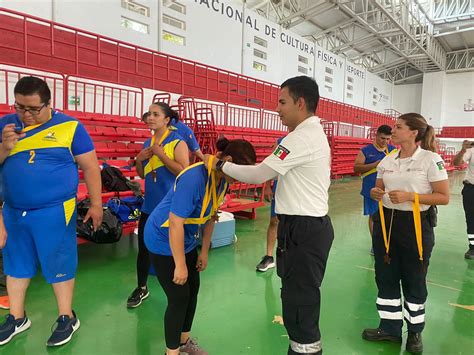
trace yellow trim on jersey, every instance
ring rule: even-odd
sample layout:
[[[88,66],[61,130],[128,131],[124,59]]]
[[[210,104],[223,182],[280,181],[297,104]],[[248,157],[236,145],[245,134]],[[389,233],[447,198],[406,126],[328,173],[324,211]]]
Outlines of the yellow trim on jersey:
[[[42,123],[25,127],[24,129],[23,127],[22,133],[27,132],[34,129],[39,127],[43,125],[49,121],[52,117],[52,110],[50,110],[49,116],[48,120]]]
[[[153,155],[149,160],[147,164],[144,167],[144,174],[145,176],[155,170],[165,165],[156,155]],[[171,160],[175,160],[175,149],[180,140],[176,138],[176,140],[171,141],[163,146],[163,149],[165,153]]]
[[[75,197],[63,202],[63,205],[65,214],[66,226],[68,225],[72,217],[76,207],[76,199]]]
[[[55,125],[54,125],[39,132],[29,137],[27,137],[18,141],[8,156],[11,156],[21,152],[38,149],[51,148],[68,148],[71,152],[71,148],[74,136],[79,121],[70,121]]]
[[[365,177],[377,172],[377,168],[374,168],[360,175],[362,177],[360,178],[365,178]],[[397,152],[397,150],[396,148],[394,149],[390,152],[388,152],[388,148],[386,148],[386,150],[384,152],[386,156],[392,155],[393,154]]]
[[[225,182],[223,189],[218,198],[217,195],[217,191],[218,187],[216,183],[215,171],[211,169],[213,161],[215,158],[214,156],[210,156],[208,164],[208,178],[205,189],[205,194],[203,200],[201,212],[199,218],[186,218],[183,224],[195,224],[200,225],[204,224],[214,216],[217,212],[218,208],[224,199],[227,189],[227,182]],[[185,172],[191,168],[204,164],[203,162],[199,162],[190,166],[185,169],[177,176],[173,190],[176,191],[176,182],[181,175]],[[211,201],[212,199],[212,206],[209,214],[205,217],[204,215]],[[169,227],[169,218],[160,226],[163,227]]]
[[[152,155],[148,162],[144,167],[144,174],[145,176],[149,173],[157,169],[162,166],[164,166],[164,164],[156,155]],[[160,138],[159,142],[158,140],[158,145],[161,145],[166,138],[167,138],[170,133],[170,129],[167,129]],[[155,143],[156,139],[156,135],[153,135],[151,139],[150,146],[151,149]],[[174,160],[174,148],[176,144],[172,148],[173,158],[169,157]],[[165,150],[166,146],[165,145],[164,149],[168,157],[170,152]],[[174,142],[175,141],[168,143],[169,144]]]

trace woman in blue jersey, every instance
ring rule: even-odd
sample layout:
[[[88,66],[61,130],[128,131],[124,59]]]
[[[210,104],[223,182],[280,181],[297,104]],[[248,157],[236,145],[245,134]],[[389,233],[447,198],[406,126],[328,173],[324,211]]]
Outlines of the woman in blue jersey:
[[[197,297],[200,283],[199,272],[206,269],[208,261],[208,252],[214,225],[217,208],[224,198],[228,186],[233,180],[219,171],[211,171],[201,162],[191,166],[179,174],[173,187],[149,217],[145,229],[145,243],[150,253],[150,259],[157,273],[157,278],[166,294],[168,301],[164,322],[167,351],[168,355],[183,353],[197,355],[203,355],[208,354],[189,336],[197,304]],[[244,140],[231,140],[217,156],[224,161],[231,161],[238,164],[253,165],[256,160],[256,154],[252,145]],[[200,226],[203,226],[203,239],[201,253],[197,253],[197,237]]]
[[[149,108],[149,114],[146,121],[147,126],[154,132],[153,136],[144,143],[144,148],[138,155],[136,159],[136,167],[138,175],[145,179],[145,200],[142,209],[138,227],[137,283],[137,287],[127,299],[127,308],[137,308],[149,294],[147,287],[147,279],[150,266],[148,251],[145,246],[143,236],[145,224],[149,215],[172,187],[176,177],[181,171],[189,165],[189,158],[187,145],[182,138],[175,130],[169,129],[172,120],[177,117],[177,113],[171,109],[166,103],[153,103]]]

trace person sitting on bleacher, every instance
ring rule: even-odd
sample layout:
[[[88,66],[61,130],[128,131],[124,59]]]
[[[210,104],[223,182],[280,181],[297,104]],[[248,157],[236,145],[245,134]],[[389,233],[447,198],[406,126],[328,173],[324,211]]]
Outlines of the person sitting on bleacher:
[[[145,180],[145,198],[138,226],[137,282],[137,286],[127,300],[127,308],[137,308],[149,295],[147,281],[150,265],[149,254],[144,244],[144,232],[145,224],[150,214],[171,188],[178,174],[189,165],[189,158],[188,149],[183,139],[176,130],[169,129],[172,120],[179,115],[165,103],[158,102],[150,105],[149,112],[144,121],[150,129],[154,132],[153,136],[144,143],[143,149],[136,158],[136,167],[138,175]]]
[[[84,221],[92,220],[94,229],[101,225],[103,214],[101,195],[101,175],[93,143],[84,126],[77,120],[51,108],[51,92],[46,82],[40,78],[30,76],[19,79],[14,88],[16,113],[5,116],[0,122],[1,139],[0,150],[0,161],[2,168],[4,201],[3,216],[7,233],[0,236],[0,244],[5,244],[3,250],[4,266],[10,303],[10,313],[4,323],[0,325],[0,345],[10,342],[13,337],[29,328],[31,324],[25,313],[25,297],[30,281],[35,276],[39,264],[47,282],[52,284],[57,302],[59,314],[54,331],[47,342],[47,346],[58,346],[69,342],[81,324],[72,308],[72,303],[78,258],[76,235],[76,195],[79,181],[78,166],[83,170],[91,204]]]
[[[367,145],[360,150],[354,162],[354,172],[357,174],[361,174],[362,180],[362,189],[360,193],[364,199],[364,215],[369,217],[369,230],[371,237],[373,233],[373,222],[372,215],[378,212],[378,203],[370,197],[370,190],[375,187],[376,178],[377,172],[376,168],[383,158],[394,151],[395,147],[387,143],[391,140],[391,134],[392,128],[387,125],[382,125],[377,128],[375,139],[373,143]],[[369,254],[374,255],[372,247]]]
[[[201,161],[189,167],[179,174],[173,187],[161,202],[153,211],[149,218],[145,228],[145,243],[150,253],[150,259],[156,271],[158,280],[167,296],[168,303],[165,315],[165,338],[168,355],[180,354],[207,355],[205,351],[198,346],[195,340],[190,338],[190,333],[195,313],[200,282],[199,272],[206,269],[208,262],[208,254],[218,206],[224,199],[228,184],[235,181],[222,173],[209,170]],[[244,140],[230,140],[218,157],[224,161],[232,161],[238,164],[247,165],[255,164],[256,154],[252,145]],[[201,253],[197,252],[197,237],[200,225],[203,225],[203,237]],[[210,332],[207,328],[204,332]]]

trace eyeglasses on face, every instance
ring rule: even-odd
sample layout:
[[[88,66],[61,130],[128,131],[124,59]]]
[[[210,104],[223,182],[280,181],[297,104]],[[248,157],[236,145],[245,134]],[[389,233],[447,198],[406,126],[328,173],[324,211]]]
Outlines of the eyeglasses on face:
[[[19,113],[23,114],[27,112],[34,116],[38,115],[41,111],[47,104],[44,104],[40,107],[32,107],[28,108],[18,104],[18,103],[14,102],[14,107],[17,113]]]

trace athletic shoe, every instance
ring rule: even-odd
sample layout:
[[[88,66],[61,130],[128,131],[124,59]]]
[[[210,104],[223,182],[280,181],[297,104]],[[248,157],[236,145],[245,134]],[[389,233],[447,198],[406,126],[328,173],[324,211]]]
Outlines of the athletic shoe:
[[[474,259],[474,249],[471,249],[471,248],[465,253],[464,257],[465,255],[465,259]]]
[[[183,345],[180,346],[180,355],[208,355],[208,352],[203,349],[200,347],[195,339],[189,338],[187,342]]]
[[[390,334],[379,328],[375,328],[377,329],[365,329],[362,334],[362,338],[369,341],[387,341],[397,343],[401,343],[402,341],[402,337],[400,336],[395,336]]]
[[[26,316],[22,318],[15,319],[13,315],[8,314],[4,323],[0,325],[0,345],[6,344],[16,335],[30,328],[31,324],[30,320]]]
[[[264,272],[271,268],[275,267],[275,265],[274,258],[271,256],[265,255],[261,260],[259,264],[256,266],[256,270],[260,272]]]
[[[73,316],[72,318],[66,315],[59,316],[56,322],[56,327],[52,333],[52,334],[48,340],[46,345],[50,347],[63,345],[67,343],[71,340],[74,333],[78,330],[80,326],[80,322],[73,310]]]
[[[146,286],[145,289],[141,288],[142,287],[137,287],[132,293],[127,300],[127,308],[135,308],[139,306],[142,302],[144,300],[149,297],[149,292]]]

